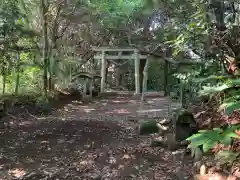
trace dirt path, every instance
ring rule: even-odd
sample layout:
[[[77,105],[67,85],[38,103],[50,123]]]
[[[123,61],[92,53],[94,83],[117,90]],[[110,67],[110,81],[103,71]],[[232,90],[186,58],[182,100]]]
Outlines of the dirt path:
[[[41,180],[39,179],[56,180],[65,179],[73,180],[78,179],[85,180],[125,180],[163,180],[168,179],[168,172],[178,171],[180,167],[182,172],[191,179],[192,164],[187,162],[183,168],[181,166],[182,162],[173,160],[171,152],[160,148],[149,148],[150,137],[139,137],[136,128],[139,122],[151,117],[163,117],[167,115],[167,102],[165,98],[159,97],[149,97],[144,105],[140,106],[140,101],[125,95],[119,95],[111,97],[98,99],[94,102],[87,105],[83,105],[76,102],[67,105],[62,109],[38,121],[34,118],[23,121],[19,126],[1,134],[0,159],[0,179],[18,179]]]

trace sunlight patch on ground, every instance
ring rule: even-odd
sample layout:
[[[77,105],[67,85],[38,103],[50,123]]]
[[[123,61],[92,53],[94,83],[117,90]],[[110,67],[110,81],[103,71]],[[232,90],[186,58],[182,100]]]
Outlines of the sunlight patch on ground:
[[[39,143],[41,144],[49,144],[51,142],[47,141],[44,140]]]
[[[116,99],[126,99],[126,97],[116,97]]]
[[[64,108],[68,107],[69,108],[75,109],[75,110],[80,108],[78,107],[82,108],[86,108],[90,107],[85,105],[86,106],[83,105],[79,105],[79,103],[76,107],[76,104],[69,104],[66,106],[64,106]]]
[[[132,113],[125,109],[118,109],[113,111],[116,112],[119,114],[127,114]]]
[[[96,109],[91,108],[93,109],[90,108],[88,109],[84,109],[84,112],[89,113],[96,110]]]
[[[154,98],[150,100],[155,101],[161,101],[166,102],[168,101],[164,98]]]
[[[26,174],[25,170],[21,169],[13,169],[9,171],[9,175],[10,174],[15,177],[17,178],[21,178],[22,177]]]
[[[148,104],[154,104],[156,102],[152,101],[147,101]]]
[[[114,100],[111,102],[116,103],[122,103],[120,104],[128,103],[128,101],[124,100],[125,101],[121,100],[123,101],[118,100]]]
[[[155,112],[160,112],[164,110],[162,109],[149,109],[147,110],[139,110],[136,112],[141,113]]]
[[[64,109],[65,112],[70,112],[69,108],[65,106]]]
[[[105,114],[116,114],[114,113],[121,114],[128,114],[132,113],[125,109],[116,109],[112,111],[105,112]]]
[[[29,126],[33,124],[33,122],[31,121],[22,121],[24,122],[20,122],[19,125],[22,126]]]
[[[137,101],[135,100],[130,100],[129,103],[133,104],[137,104]]]
[[[82,101],[79,101],[75,100],[71,102],[77,104],[82,104]]]
[[[100,103],[104,106],[106,106],[108,104],[106,103]]]
[[[143,116],[151,117],[152,118],[159,117],[159,114],[163,114],[166,110],[167,109],[150,109],[146,110],[139,110],[137,111],[138,115]]]

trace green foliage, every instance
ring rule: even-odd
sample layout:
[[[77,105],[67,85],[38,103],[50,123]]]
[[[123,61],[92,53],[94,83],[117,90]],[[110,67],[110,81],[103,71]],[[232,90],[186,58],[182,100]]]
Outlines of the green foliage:
[[[148,92],[151,89],[156,91],[163,90],[163,83],[164,69],[164,65],[163,61],[162,61],[158,59],[152,59],[149,64],[148,75],[148,82],[147,86],[148,88]],[[133,70],[134,72],[134,69]]]
[[[183,6],[188,9],[186,13],[182,13],[185,15],[184,18],[184,25],[179,25],[179,22],[175,22],[175,29],[177,29],[176,34],[176,38],[166,42],[169,43],[173,48],[173,55],[176,56],[183,52],[188,48],[191,47],[195,49],[201,53],[203,52],[201,44],[203,43],[203,38],[204,40],[207,33],[204,8],[204,2],[193,2],[188,4],[188,2],[184,2],[182,3],[176,0],[176,4],[179,4]],[[178,17],[182,18],[179,11]],[[175,21],[176,21],[180,20],[176,18]]]
[[[231,87],[227,84],[221,84],[223,85],[209,86],[203,86],[203,90],[201,92],[200,90],[200,95],[206,95],[213,96],[217,94],[215,93],[219,93],[224,91],[225,90],[229,89]]]
[[[240,125],[236,125],[236,126],[229,127],[225,129],[217,128],[212,129],[214,130],[201,130],[196,134],[195,134],[190,137],[186,139],[191,142],[189,146],[189,148],[195,148],[201,146],[203,147],[203,151],[206,152],[207,152],[213,148],[216,144],[220,143],[226,145],[231,145],[233,138],[235,138],[240,139],[240,135],[239,137],[235,132],[236,129],[237,131],[240,127]]]
[[[127,23],[129,23],[131,17],[138,12],[140,8],[144,7],[144,0],[133,0],[135,1],[129,0],[114,0],[116,1],[109,0],[105,1],[99,0],[96,0],[89,2],[88,6],[95,10],[95,14],[99,17],[99,21],[104,25],[109,28],[115,28],[119,27],[119,28],[123,25]]]
[[[236,110],[239,110],[240,108],[240,93],[238,89],[240,84],[240,80],[239,79],[235,79],[229,78],[226,76],[209,76],[211,77],[203,78],[199,81],[204,82],[206,82],[214,80],[218,80],[217,81],[215,86],[212,85],[212,83],[210,83],[206,86],[203,86],[203,88],[199,93],[200,96],[205,95],[212,97],[216,96],[218,94],[225,94],[225,96],[221,104],[220,105],[219,110],[221,110],[225,109],[226,114],[230,114]]]
[[[234,101],[236,102],[233,101],[228,103],[223,103],[220,107],[219,109],[222,110],[220,109],[225,109],[225,111],[228,115],[233,113],[235,111],[240,109],[240,101]]]

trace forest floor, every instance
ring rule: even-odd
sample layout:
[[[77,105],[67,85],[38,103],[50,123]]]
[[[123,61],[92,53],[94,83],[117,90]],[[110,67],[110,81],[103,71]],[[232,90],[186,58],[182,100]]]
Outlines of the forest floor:
[[[63,106],[63,108],[57,110],[46,116],[37,117],[32,115],[25,117],[15,115],[13,122],[9,128],[0,134],[0,179],[4,180],[10,179],[39,180],[44,179],[51,180],[73,180],[77,179],[96,180],[129,180],[168,180],[170,172],[182,171],[190,180],[193,176],[193,165],[190,159],[178,160],[173,158],[172,152],[162,148],[151,148],[149,145],[152,138],[148,136],[144,137],[138,134],[138,126],[140,122],[150,118],[163,118],[167,116],[168,108],[168,102],[166,98],[159,96],[149,96],[144,104],[141,104],[139,98],[134,98],[125,94],[120,94],[116,96],[105,97],[96,99],[92,103],[83,104],[77,101],[73,101]],[[177,108],[177,105],[172,106]]]

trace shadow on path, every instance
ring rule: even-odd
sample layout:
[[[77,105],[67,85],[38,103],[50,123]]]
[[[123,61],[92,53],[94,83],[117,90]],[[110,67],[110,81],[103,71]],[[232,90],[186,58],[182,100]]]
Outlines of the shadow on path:
[[[84,120],[82,117],[84,113],[82,113],[79,105],[69,104],[68,111],[61,110],[61,113],[68,117],[65,121],[59,121],[62,115],[59,113],[50,121],[37,122],[25,124],[0,134],[0,179],[4,180],[11,179],[37,180],[46,179],[58,180],[62,179],[67,180],[84,179],[88,180],[95,179],[109,179],[120,180],[129,179],[138,180],[142,179],[151,180],[166,180],[168,175],[167,172],[177,171],[180,167],[180,162],[176,162],[172,160],[172,156],[170,152],[160,148],[149,148],[150,139],[147,137],[139,137],[134,127],[118,123],[117,121],[98,121],[99,114],[95,113],[95,119]],[[191,164],[184,167],[188,175],[191,175]],[[114,108],[113,105],[107,102],[106,106]]]

